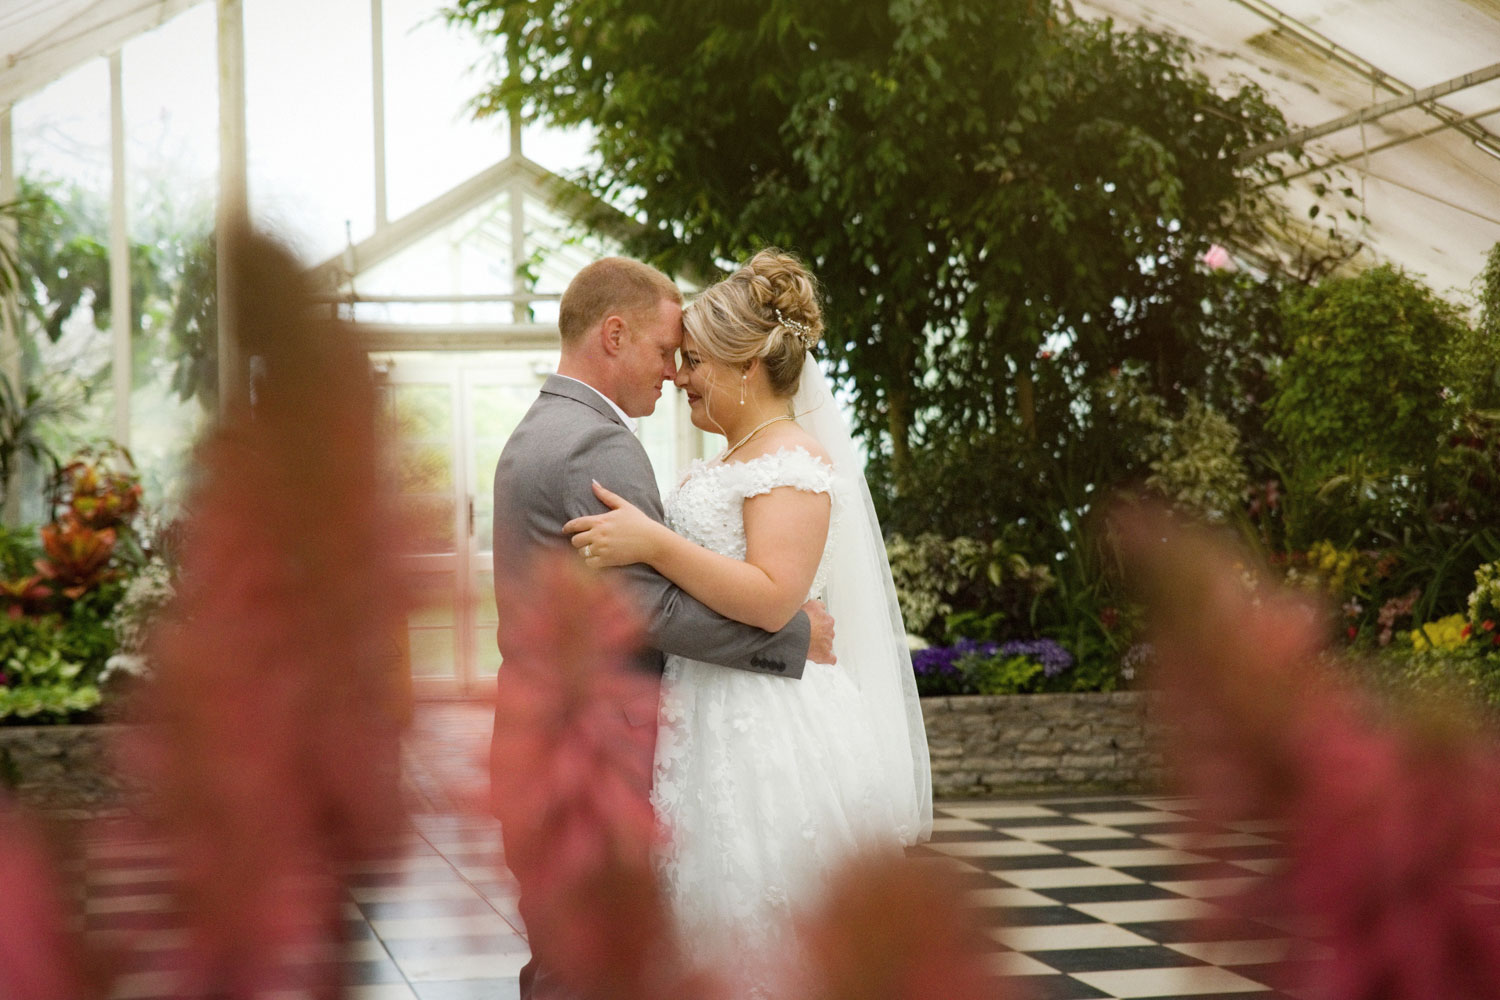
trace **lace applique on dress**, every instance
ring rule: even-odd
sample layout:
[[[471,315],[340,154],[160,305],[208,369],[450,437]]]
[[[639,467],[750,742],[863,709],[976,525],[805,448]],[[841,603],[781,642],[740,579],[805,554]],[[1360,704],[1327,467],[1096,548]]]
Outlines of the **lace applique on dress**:
[[[672,530],[703,547],[742,561],[746,556],[746,541],[743,523],[743,500],[787,486],[810,492],[830,494],[833,504],[827,541],[809,594],[820,595],[826,582],[828,554],[834,541],[846,488],[829,464],[800,447],[784,449],[742,462],[716,463],[694,462],[685,479],[667,500],[665,521]]]

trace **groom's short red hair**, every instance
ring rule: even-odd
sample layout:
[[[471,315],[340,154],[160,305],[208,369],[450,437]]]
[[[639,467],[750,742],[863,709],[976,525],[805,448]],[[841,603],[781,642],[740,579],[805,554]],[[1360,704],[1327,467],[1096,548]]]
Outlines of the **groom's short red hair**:
[[[663,299],[682,304],[681,291],[664,273],[649,265],[625,257],[606,257],[587,265],[570,282],[560,301],[558,326],[564,343],[574,343],[610,314],[630,316],[655,309]]]

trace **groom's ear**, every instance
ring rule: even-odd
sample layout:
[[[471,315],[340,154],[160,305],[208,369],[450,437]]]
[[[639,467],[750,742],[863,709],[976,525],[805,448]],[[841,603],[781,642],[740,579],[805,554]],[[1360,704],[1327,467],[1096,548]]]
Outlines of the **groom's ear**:
[[[601,322],[598,335],[600,339],[600,344],[605,353],[612,356],[618,353],[627,338],[628,328],[624,318],[616,314],[609,314]]]

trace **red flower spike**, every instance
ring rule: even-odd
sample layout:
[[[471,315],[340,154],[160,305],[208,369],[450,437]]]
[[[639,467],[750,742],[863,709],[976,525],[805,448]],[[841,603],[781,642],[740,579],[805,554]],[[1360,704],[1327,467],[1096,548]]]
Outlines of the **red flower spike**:
[[[895,855],[879,852],[851,860],[831,881],[828,895],[815,912],[804,916],[798,927],[805,946],[804,982],[785,995],[826,1000],[1001,1000],[1013,994],[996,977],[987,959],[993,946],[973,918],[973,910],[964,905],[961,888],[941,872]]]
[[[267,365],[253,420],[240,400],[198,454],[201,482],[189,504],[178,594],[155,622],[148,649],[156,671],[123,749],[126,768],[153,797],[154,834],[170,847],[189,941],[181,959],[182,995],[247,998],[278,991],[321,998],[340,995],[344,894],[338,878],[356,861],[388,851],[405,823],[399,794],[399,737],[405,714],[396,639],[404,625],[404,594],[396,557],[401,541],[380,492],[374,401],[364,358],[343,328],[319,318],[295,295],[301,270],[287,255],[236,236],[225,244],[240,312],[233,326]]]
[[[603,579],[565,557],[540,561],[528,581],[500,584],[503,665],[497,680],[496,723],[491,762],[494,811],[504,829],[505,861],[518,882],[536,957],[582,994],[631,998],[675,994],[665,985],[681,975],[651,857],[658,829],[648,801],[653,734],[650,728],[630,726],[623,706],[656,699],[656,684],[628,664],[641,636],[637,614]],[[571,609],[589,608],[589,626],[581,629]]]
[[[1252,897],[1222,901],[1283,926],[1310,927],[1332,957],[1308,964],[1307,994],[1344,1000],[1384,997],[1474,997],[1500,995],[1500,944],[1490,918],[1462,884],[1465,870],[1489,868],[1500,849],[1500,755],[1461,724],[1459,711],[1448,705],[1411,720],[1383,718],[1375,700],[1347,687],[1320,657],[1321,612],[1296,596],[1244,589],[1233,566],[1237,555],[1206,534],[1185,531],[1164,516],[1135,511],[1118,518],[1118,538],[1146,593],[1160,682],[1178,734],[1171,747],[1191,794],[1201,799],[1213,820],[1254,818],[1282,823],[1290,856],[1282,871]]]
[[[14,812],[9,803],[0,798],[0,885],[5,887],[0,894],[0,995],[10,1000],[67,1000],[101,998],[107,994],[101,968],[87,954],[74,929],[80,918],[69,913],[62,888],[52,876],[53,867],[40,832]]]

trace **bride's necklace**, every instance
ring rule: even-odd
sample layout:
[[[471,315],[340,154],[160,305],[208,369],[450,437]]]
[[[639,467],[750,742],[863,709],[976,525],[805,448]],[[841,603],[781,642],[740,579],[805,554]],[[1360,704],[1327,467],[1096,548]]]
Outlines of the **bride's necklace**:
[[[771,424],[783,420],[791,421],[793,417],[787,414],[779,414],[757,425],[748,433],[738,441],[721,453],[718,460],[723,462],[738,449],[745,444],[760,431]]]

